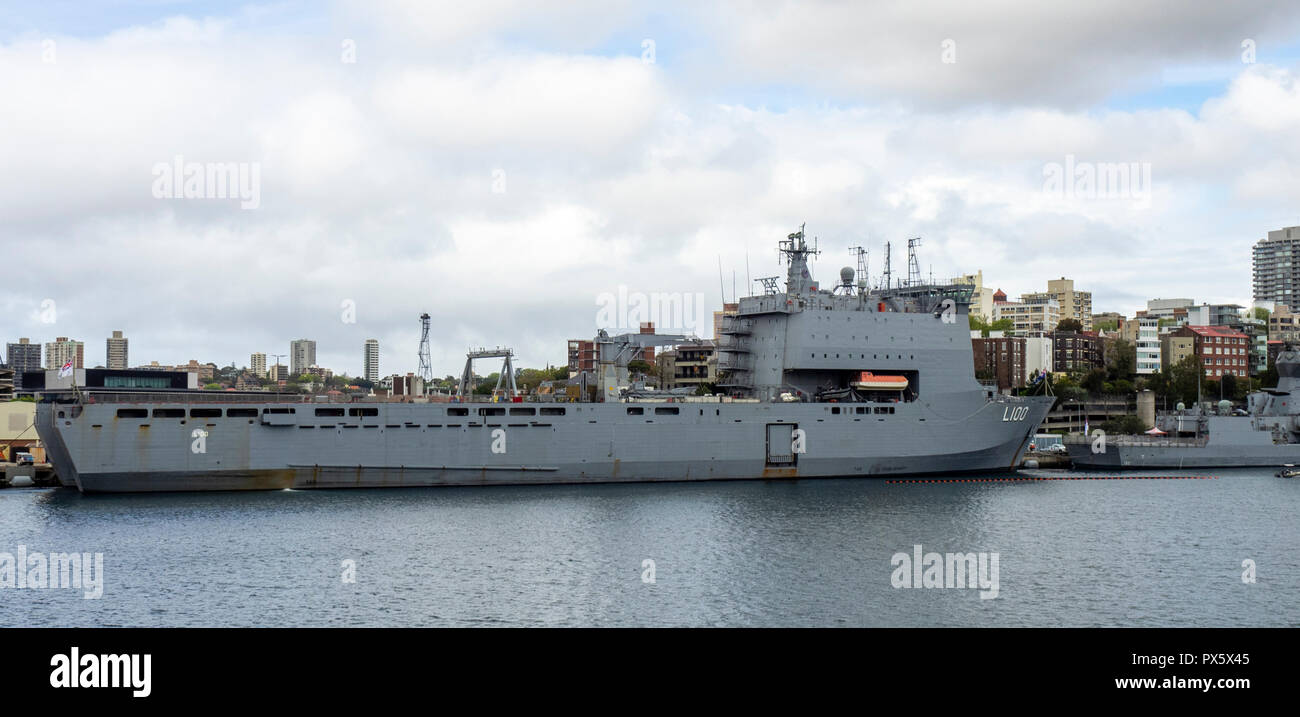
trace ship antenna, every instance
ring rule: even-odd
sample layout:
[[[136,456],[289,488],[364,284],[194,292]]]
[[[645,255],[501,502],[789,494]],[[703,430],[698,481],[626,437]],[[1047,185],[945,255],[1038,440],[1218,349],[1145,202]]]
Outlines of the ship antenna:
[[[718,255],[718,263],[719,275],[721,298],[723,304],[727,303],[726,302],[725,291],[725,285],[723,279],[723,275],[720,258],[720,255]]]
[[[886,241],[885,246],[885,258],[884,256],[885,266],[883,276],[883,283],[886,290],[892,288],[892,269],[891,242]]]

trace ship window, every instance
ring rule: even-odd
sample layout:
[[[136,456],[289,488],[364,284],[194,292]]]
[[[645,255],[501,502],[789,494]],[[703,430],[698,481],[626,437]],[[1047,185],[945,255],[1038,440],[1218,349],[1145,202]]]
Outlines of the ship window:
[[[449,416],[468,416],[468,409],[461,407],[454,407],[446,409]]]
[[[480,416],[496,416],[505,415],[505,409],[496,407],[481,407],[478,412]]]
[[[515,407],[509,409],[509,415],[514,416],[531,416],[536,414],[536,409],[531,407]]]
[[[315,408],[315,416],[333,416],[342,417],[344,414],[344,409],[340,407],[334,408]]]
[[[566,409],[562,407],[544,407],[540,409],[540,415],[562,416],[566,414]]]
[[[185,413],[184,409],[154,409],[152,413],[154,418],[185,418]]]
[[[838,407],[833,407],[831,410],[832,415],[839,415],[840,413],[840,408]]]
[[[257,416],[257,409],[253,408],[229,408],[225,414],[229,417],[253,417]]]
[[[147,409],[118,409],[116,414],[118,418],[146,418],[148,414]]]
[[[195,408],[190,410],[190,418],[209,417],[219,417],[223,414],[220,408]]]
[[[261,411],[265,414],[294,414],[297,410],[293,408],[265,408]]]
[[[679,407],[656,407],[655,412],[656,415],[679,415]]]
[[[864,407],[857,407],[855,411],[858,414],[866,414],[868,410]]]
[[[378,408],[350,408],[347,413],[351,416],[378,416]]]
[[[628,407],[627,410],[627,415],[644,415],[644,407]]]

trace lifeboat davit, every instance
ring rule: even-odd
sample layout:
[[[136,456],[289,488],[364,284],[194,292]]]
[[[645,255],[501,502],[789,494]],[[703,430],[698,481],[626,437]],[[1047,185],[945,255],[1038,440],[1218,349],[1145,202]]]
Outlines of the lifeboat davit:
[[[872,390],[894,390],[901,391],[907,388],[908,384],[907,378],[895,375],[876,375],[870,372],[861,372],[855,381],[851,383],[853,388]]]

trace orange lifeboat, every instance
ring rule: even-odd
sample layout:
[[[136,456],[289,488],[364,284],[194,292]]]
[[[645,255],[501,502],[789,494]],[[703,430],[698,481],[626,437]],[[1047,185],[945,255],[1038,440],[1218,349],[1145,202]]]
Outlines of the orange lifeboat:
[[[854,388],[870,390],[893,390],[902,391],[908,387],[908,379],[902,376],[890,375],[876,375],[870,372],[861,372],[855,381],[850,384]]]

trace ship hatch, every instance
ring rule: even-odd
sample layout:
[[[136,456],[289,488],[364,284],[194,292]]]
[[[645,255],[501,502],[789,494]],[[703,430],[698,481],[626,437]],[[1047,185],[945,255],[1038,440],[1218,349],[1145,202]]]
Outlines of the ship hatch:
[[[798,428],[796,424],[768,424],[766,440],[766,465],[771,466],[793,466],[796,462],[796,455],[793,450],[794,429]]]

